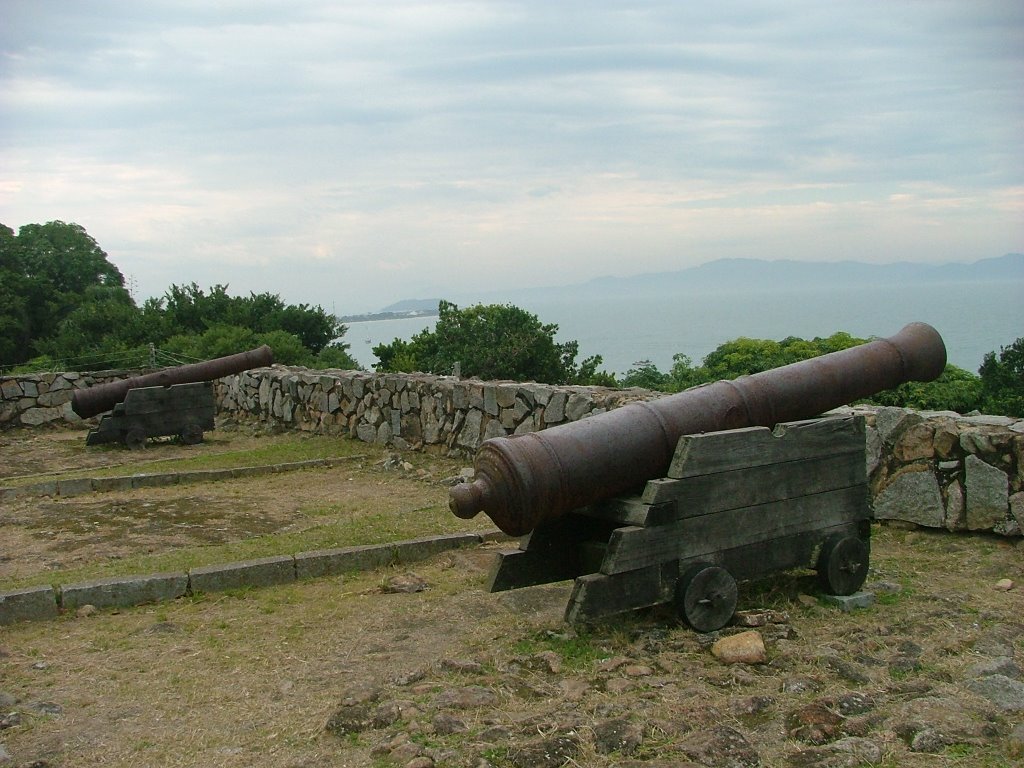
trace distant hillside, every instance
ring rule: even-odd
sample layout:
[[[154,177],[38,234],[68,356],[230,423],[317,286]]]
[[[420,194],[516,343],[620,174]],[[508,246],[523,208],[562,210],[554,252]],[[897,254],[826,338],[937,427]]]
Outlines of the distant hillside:
[[[584,290],[611,289],[616,292],[652,289],[659,293],[696,288],[759,288],[810,287],[826,285],[923,284],[972,281],[1024,280],[1024,254],[1016,253],[970,263],[926,264],[903,262],[888,264],[871,264],[853,261],[831,262],[805,262],[789,260],[729,259],[716,260],[688,269],[670,272],[652,273],[621,278],[613,277],[598,278],[580,286]]]
[[[382,312],[408,313],[412,312],[419,313],[436,313],[441,299],[435,298],[430,299],[408,299],[397,302],[386,307],[380,310]]]
[[[355,315],[350,315],[339,318],[342,322],[357,322],[394,319],[400,319],[414,317],[427,317],[436,315],[440,299],[409,299],[400,301],[390,305],[375,313],[366,313]]]
[[[652,297],[711,291],[812,289],[833,286],[900,286],[1001,281],[1024,281],[1024,253],[1012,253],[971,263],[928,264],[905,262],[874,264],[856,261],[820,262],[742,258],[716,260],[686,269],[621,277],[609,276],[597,278],[578,284],[515,290],[481,292],[473,296],[457,295],[445,297],[464,307],[477,303],[524,303],[572,298]],[[382,310],[385,314],[364,315],[357,319],[381,319],[436,314],[438,299],[413,299],[397,302]]]

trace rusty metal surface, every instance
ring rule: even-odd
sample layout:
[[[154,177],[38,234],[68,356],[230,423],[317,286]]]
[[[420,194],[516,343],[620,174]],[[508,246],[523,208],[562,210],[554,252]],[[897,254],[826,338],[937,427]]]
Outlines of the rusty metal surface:
[[[268,366],[273,363],[273,354],[270,346],[264,345],[256,349],[199,363],[180,366],[76,391],[72,398],[72,410],[82,418],[88,418],[110,410],[118,403],[124,400],[129,389],[210,381],[254,368]]]
[[[484,511],[506,534],[519,536],[573,509],[624,492],[666,473],[680,436],[752,426],[772,426],[780,422],[809,418],[911,380],[929,381],[939,376],[946,366],[946,350],[940,335],[929,324],[911,323],[894,336],[731,381],[719,381],[649,402],[635,403],[596,416],[517,437],[500,437],[485,441],[475,455],[475,480],[451,488],[449,506],[454,514],[465,519]]]

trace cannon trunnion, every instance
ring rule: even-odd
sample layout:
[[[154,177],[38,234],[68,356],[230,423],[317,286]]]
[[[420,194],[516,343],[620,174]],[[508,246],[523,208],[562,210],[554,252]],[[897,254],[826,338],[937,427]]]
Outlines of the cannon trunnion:
[[[648,481],[639,493],[618,496],[581,507],[541,525],[521,540],[520,549],[499,553],[491,573],[491,591],[571,579],[576,579],[566,610],[566,621],[582,622],[634,609],[672,603],[681,617],[697,631],[708,632],[728,624],[737,606],[737,581],[759,578],[781,570],[805,567],[816,568],[822,591],[845,596],[859,590],[867,575],[870,544],[870,513],[865,454],[864,418],[850,416],[780,424],[774,429],[754,427],[681,437],[666,476]]]

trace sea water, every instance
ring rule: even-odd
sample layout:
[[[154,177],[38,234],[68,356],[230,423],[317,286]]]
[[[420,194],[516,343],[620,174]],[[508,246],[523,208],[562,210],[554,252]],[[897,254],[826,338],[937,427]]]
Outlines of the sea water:
[[[541,322],[559,325],[557,341],[578,340],[578,361],[595,354],[604,358],[600,369],[621,376],[639,361],[648,360],[664,373],[670,369],[674,354],[683,353],[696,365],[720,344],[741,337],[778,340],[791,336],[804,338],[825,337],[842,330],[861,338],[892,336],[909,322],[921,321],[934,325],[945,341],[949,362],[976,374],[986,352],[997,352],[1024,335],[1024,281],[956,282],[910,286],[882,286],[794,290],[721,290],[682,293],[672,296],[621,298],[560,297],[556,299],[527,299],[510,302],[538,316]],[[418,318],[350,323],[345,337],[353,357],[367,370],[377,362],[371,347],[398,338],[407,340],[420,331],[433,328],[435,318]]]

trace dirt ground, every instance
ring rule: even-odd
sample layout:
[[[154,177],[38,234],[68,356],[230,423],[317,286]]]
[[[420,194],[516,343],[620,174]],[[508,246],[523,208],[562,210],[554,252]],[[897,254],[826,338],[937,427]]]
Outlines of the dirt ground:
[[[744,625],[703,636],[680,624],[668,607],[642,611],[588,627],[567,627],[561,617],[572,585],[561,584],[488,594],[487,571],[501,543],[449,553],[424,563],[264,589],[205,595],[170,603],[0,628],[0,766],[408,766],[633,766],[1014,766],[1024,758],[1024,550],[1019,541],[875,526],[868,589],[876,595],[873,606],[847,613],[820,600],[812,573],[792,572],[740,588]],[[36,577],[44,584],[66,571],[167,553],[221,553],[253,541],[286,547],[327,530],[369,538],[428,528],[469,529],[464,521],[443,517],[447,488],[441,483],[465,462],[417,453],[396,468],[387,451],[359,445],[360,457],[345,466],[202,484],[54,499],[17,499],[1,511],[0,590]],[[225,432],[196,447],[160,444],[140,453],[83,451],[81,432],[0,433],[0,475],[7,477],[140,462],[254,449],[272,438]],[[767,650],[761,662],[726,664],[711,652],[716,640],[755,631]]]
[[[41,583],[59,579],[57,575],[69,569],[96,566],[146,553],[191,552],[201,555],[204,548],[241,543],[318,528],[333,520],[349,524],[375,514],[407,515],[428,508],[439,518],[447,503],[447,488],[437,481],[457,474],[461,465],[455,460],[424,454],[411,454],[412,469],[392,468],[393,453],[342,438],[308,438],[318,442],[317,453],[347,459],[338,466],[237,479],[226,482],[195,483],[68,497],[20,497],[6,503],[2,516],[5,544],[0,554],[0,584],[43,575]],[[141,465],[145,473],[177,471],[182,460],[230,461],[234,465],[264,465],[267,459],[247,457],[268,443],[303,441],[296,436],[255,436],[238,430],[210,432],[203,443],[189,447],[172,440],[152,441],[144,451],[131,451],[118,446],[85,447],[81,430],[0,433],[0,486],[52,480],[70,474],[131,474]]]

